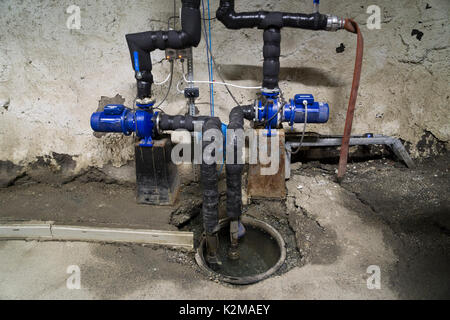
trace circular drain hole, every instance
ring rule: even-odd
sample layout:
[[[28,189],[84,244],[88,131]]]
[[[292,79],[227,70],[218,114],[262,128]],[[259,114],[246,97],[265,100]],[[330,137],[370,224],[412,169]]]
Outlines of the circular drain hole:
[[[283,264],[286,258],[286,252],[285,243],[282,237],[275,228],[264,222],[250,217],[243,216],[241,220],[246,229],[246,233],[239,243],[240,260],[230,260],[227,255],[229,244],[229,220],[222,221],[219,225],[220,230],[219,232],[220,248],[218,252],[219,258],[222,264],[219,270],[215,271],[210,268],[207,263],[204,256],[206,252],[206,242],[205,238],[202,239],[195,257],[198,264],[203,271],[217,278],[222,281],[234,284],[251,284],[266,279],[275,273]]]

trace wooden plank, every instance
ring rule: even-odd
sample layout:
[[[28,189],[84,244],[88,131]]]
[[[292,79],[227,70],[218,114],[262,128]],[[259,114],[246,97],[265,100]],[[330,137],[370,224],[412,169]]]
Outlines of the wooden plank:
[[[182,247],[191,250],[194,248],[193,239],[193,233],[189,232],[154,230],[140,229],[110,228],[87,227],[75,226],[65,226],[53,225],[50,223],[16,223],[12,224],[0,224],[0,240],[6,240],[17,239],[26,240],[30,239],[43,240],[68,241],[110,242],[113,243],[119,242],[128,243],[153,244],[176,247]]]
[[[51,228],[51,223],[22,223],[20,224],[4,224],[0,225],[0,239],[6,240],[7,239],[52,239]]]
[[[150,244],[154,244],[187,248],[188,249],[193,249],[193,232],[166,231],[156,230],[132,229],[102,228],[67,226],[52,226],[52,234],[54,240],[90,241],[113,242],[143,243]]]
[[[260,198],[279,199],[283,199],[286,197],[285,176],[286,157],[285,150],[285,135],[284,130],[272,130],[276,131],[279,137],[279,167],[277,172],[273,175],[261,175],[261,168],[270,167],[270,164],[264,165],[259,164],[249,166],[248,181],[247,191],[248,197],[256,199]],[[270,138],[268,141],[267,150],[271,150],[270,145]],[[260,130],[258,130],[258,136],[260,136]]]

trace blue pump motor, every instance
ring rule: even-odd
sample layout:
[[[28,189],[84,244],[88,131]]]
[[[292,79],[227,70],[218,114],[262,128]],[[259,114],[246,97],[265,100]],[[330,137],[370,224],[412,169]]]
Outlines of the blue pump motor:
[[[324,123],[328,122],[329,116],[329,104],[315,101],[313,95],[309,94],[297,94],[291,101],[283,106],[282,107],[278,96],[270,97],[264,106],[261,100],[257,103],[257,121],[262,122],[266,122],[266,128],[275,128],[283,122],[288,122],[291,126],[295,123],[304,123],[306,114],[307,112],[307,123]]]
[[[134,131],[138,137],[142,139],[140,146],[149,147],[153,146],[152,139],[154,132],[154,120],[156,119],[158,112],[154,113],[150,108],[146,109],[131,110],[122,105],[112,104],[104,107],[104,112],[97,112],[92,114],[90,123],[93,130],[97,132],[123,133],[125,135],[131,135]]]
[[[324,123],[328,122],[329,116],[329,104],[320,102],[315,102],[313,95],[309,94],[297,94],[294,98],[290,100],[290,104],[286,104],[284,107],[283,118],[283,122],[287,122],[291,124],[296,123],[304,123],[305,119],[306,112],[307,110],[307,123]]]

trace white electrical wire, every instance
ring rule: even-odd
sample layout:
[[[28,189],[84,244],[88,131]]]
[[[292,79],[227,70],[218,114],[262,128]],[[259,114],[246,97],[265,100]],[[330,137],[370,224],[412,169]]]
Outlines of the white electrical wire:
[[[297,154],[302,146],[303,144],[304,139],[306,132],[307,123],[308,115],[308,104],[306,100],[304,100],[303,103],[305,108],[305,112],[304,125],[303,131],[300,143],[298,147],[297,147],[295,151],[291,151],[291,154]]]
[[[299,148],[302,146],[306,131],[308,120],[307,122],[308,116],[308,104],[306,100],[303,101],[303,102],[305,109],[305,113],[304,126],[303,131]]]
[[[161,82],[155,82],[152,84],[158,85],[162,85],[169,81],[171,74],[169,73],[165,80]]]
[[[183,72],[183,77],[185,82],[190,83],[197,83],[212,84],[225,85],[238,88],[245,89],[260,89],[263,87],[259,86],[253,86],[255,87],[249,86],[242,86],[229,83],[213,81],[194,80],[192,81],[187,80],[185,75]]]
[[[179,87],[183,80],[182,79],[178,81],[177,84],[176,88],[178,93],[183,94],[184,94],[184,90],[181,90]]]

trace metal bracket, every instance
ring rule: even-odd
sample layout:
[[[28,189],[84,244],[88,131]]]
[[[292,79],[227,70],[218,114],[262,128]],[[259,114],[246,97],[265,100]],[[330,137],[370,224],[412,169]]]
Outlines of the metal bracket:
[[[350,139],[350,146],[361,145],[385,145],[391,148],[397,158],[403,161],[408,168],[413,168],[416,166],[400,140],[397,138],[381,135],[371,135],[368,134],[364,136],[352,136]],[[301,147],[320,147],[341,146],[342,142],[342,136],[321,136],[317,137],[310,137],[301,144]],[[290,179],[290,170],[292,149],[300,146],[299,142],[286,141],[285,145],[286,155],[286,179]]]

